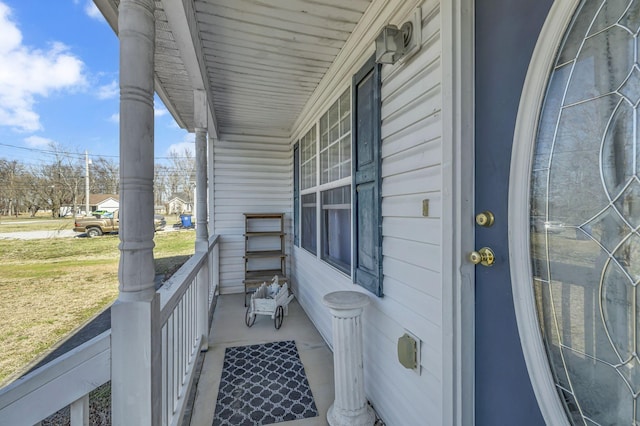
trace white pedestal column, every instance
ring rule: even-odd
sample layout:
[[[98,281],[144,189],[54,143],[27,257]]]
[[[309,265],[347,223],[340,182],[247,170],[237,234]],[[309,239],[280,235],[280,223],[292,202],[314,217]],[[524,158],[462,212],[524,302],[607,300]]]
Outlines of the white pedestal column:
[[[328,411],[327,416],[328,423],[332,426],[370,426],[374,424],[375,416],[367,401],[364,389],[362,315],[363,309],[369,302],[368,297],[362,293],[350,291],[340,291],[327,294],[323,299],[324,304],[329,308],[332,315],[335,399]]]

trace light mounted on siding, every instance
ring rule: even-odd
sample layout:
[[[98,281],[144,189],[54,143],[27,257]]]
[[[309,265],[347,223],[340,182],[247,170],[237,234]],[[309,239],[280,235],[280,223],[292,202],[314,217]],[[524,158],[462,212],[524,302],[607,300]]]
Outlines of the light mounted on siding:
[[[411,22],[407,22],[399,29],[394,25],[385,26],[376,39],[376,62],[386,64],[393,64],[401,57],[405,54],[411,38],[413,30],[413,25]]]
[[[418,6],[414,12],[412,20],[406,22],[399,28],[395,25],[389,25],[385,26],[375,40],[376,54],[376,62],[383,64],[393,64],[403,57],[408,58],[420,48],[422,23],[421,16],[421,10]]]

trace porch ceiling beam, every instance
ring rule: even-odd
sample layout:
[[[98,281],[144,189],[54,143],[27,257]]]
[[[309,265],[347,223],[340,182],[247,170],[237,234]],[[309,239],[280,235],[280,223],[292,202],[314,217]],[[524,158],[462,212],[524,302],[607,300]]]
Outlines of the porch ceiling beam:
[[[208,126],[209,133],[214,137],[218,137],[217,124],[212,95],[206,75],[205,63],[202,52],[201,43],[198,35],[196,18],[192,3],[173,0],[161,0],[164,9],[173,35],[179,48],[183,63],[189,75],[194,90],[204,90],[207,95],[206,97],[210,115],[212,119]]]

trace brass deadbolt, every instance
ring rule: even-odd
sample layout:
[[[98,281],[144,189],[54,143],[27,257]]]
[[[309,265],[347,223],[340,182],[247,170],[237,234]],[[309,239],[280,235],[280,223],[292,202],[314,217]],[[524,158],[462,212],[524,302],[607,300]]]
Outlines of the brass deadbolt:
[[[488,211],[484,211],[478,214],[477,214],[475,219],[477,224],[480,226],[486,227],[490,227],[493,225],[495,218],[492,212]]]
[[[495,254],[491,249],[487,247],[483,247],[477,251],[470,252],[469,259],[473,264],[480,264],[484,266],[490,266],[494,264],[495,260]]]

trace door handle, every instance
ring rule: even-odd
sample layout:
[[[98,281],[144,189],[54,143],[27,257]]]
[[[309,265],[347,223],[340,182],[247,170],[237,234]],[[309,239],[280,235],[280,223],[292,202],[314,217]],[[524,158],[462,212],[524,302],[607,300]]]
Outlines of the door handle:
[[[469,259],[473,264],[480,264],[484,266],[492,266],[495,261],[495,255],[492,249],[487,247],[483,247],[477,251],[470,252]]]

